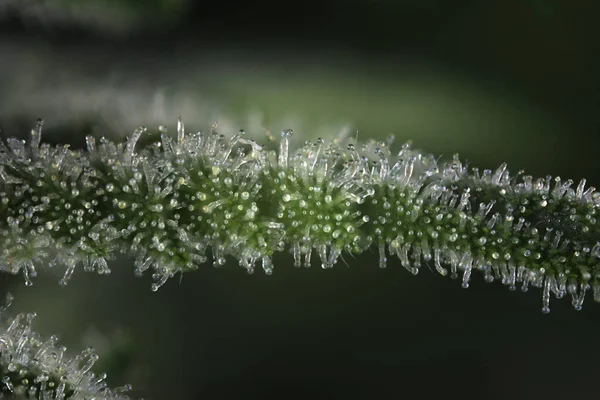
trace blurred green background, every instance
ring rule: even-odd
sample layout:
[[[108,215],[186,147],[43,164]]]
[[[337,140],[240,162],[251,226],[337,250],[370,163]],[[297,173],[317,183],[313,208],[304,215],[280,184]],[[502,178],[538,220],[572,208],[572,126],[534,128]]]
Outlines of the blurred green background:
[[[600,94],[598,5],[592,1],[473,1],[311,0],[303,2],[248,1],[242,4],[171,2],[95,2],[121,17],[91,25],[83,15],[38,20],[15,6],[0,13],[0,127],[3,136],[25,137],[38,116],[45,119],[46,140],[83,146],[86,133],[122,138],[139,125],[175,127],[176,116],[183,114],[188,130],[205,130],[216,120],[224,134],[243,128],[262,142],[286,128],[295,129],[294,142],[359,132],[359,139],[396,137],[396,145],[411,139],[415,146],[447,158],[456,152],[479,167],[492,168],[503,162],[537,176],[549,174],[600,184],[597,162]],[[131,382],[139,395],[152,399],[239,398],[437,398],[441,396],[486,399],[548,399],[594,395],[598,355],[595,344],[600,306],[587,299],[583,312],[574,312],[567,299],[551,301],[552,313],[541,315],[541,291],[512,293],[498,283],[487,285],[478,275],[468,290],[461,289],[459,283],[426,271],[414,278],[396,262],[383,271],[377,268],[375,254],[365,254],[329,271],[292,268],[289,255],[278,256],[274,276],[248,275],[232,262],[216,271],[212,266],[171,281],[157,293],[150,292],[150,276],[134,279],[132,263],[124,258],[115,263],[112,276],[102,277],[78,271],[67,288],[57,286],[62,270],[43,272],[32,288],[26,288],[20,276],[0,276],[3,288],[16,296],[14,312],[36,310],[41,333],[57,333],[73,351],[89,344],[98,346],[112,385]],[[45,1],[45,6],[60,10],[64,2]]]

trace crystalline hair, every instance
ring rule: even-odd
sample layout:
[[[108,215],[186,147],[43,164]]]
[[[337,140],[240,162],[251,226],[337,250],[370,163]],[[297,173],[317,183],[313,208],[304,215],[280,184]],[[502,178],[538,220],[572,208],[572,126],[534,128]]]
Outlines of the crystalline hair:
[[[108,262],[118,250],[133,256],[136,275],[152,269],[154,291],[176,274],[195,269],[207,261],[208,250],[215,266],[224,264],[227,256],[233,257],[251,274],[258,263],[267,275],[273,272],[272,254],[282,251],[291,252],[294,266],[310,266],[313,253],[317,254],[323,268],[331,268],[344,252],[359,253],[373,247],[379,252],[379,267],[385,268],[388,256],[396,256],[407,270],[416,275],[424,264],[433,266],[441,275],[461,276],[462,286],[468,288],[473,271],[479,271],[487,282],[498,280],[513,290],[519,285],[524,292],[531,286],[542,288],[543,312],[548,312],[551,293],[560,298],[568,294],[575,309],[581,309],[587,291],[592,287],[595,300],[600,301],[599,261],[600,247],[597,217],[600,196],[582,180],[575,188],[573,181],[548,177],[535,179],[521,172],[511,177],[505,163],[495,170],[468,169],[456,155],[450,161],[440,162],[432,155],[419,153],[406,143],[397,153],[392,153],[391,139],[385,142],[370,141],[360,146],[338,138],[330,144],[319,138],[294,151],[288,147],[292,130],[282,132],[278,151],[270,150],[247,138],[243,130],[227,138],[214,127],[210,132],[189,134],[179,118],[176,138],[162,131],[160,140],[143,146],[137,142],[150,136],[142,126],[121,144],[86,136],[87,151],[73,151],[66,145],[56,147],[41,143],[42,121],[37,123],[28,142],[12,139],[0,145],[0,270],[23,274],[28,285],[43,263],[67,266],[61,284],[66,284],[78,264],[102,274],[110,273]]]
[[[66,347],[57,344],[59,338],[52,336],[48,339],[43,339],[31,329],[36,314],[19,314],[14,319],[6,316],[6,310],[12,301],[12,296],[8,294],[5,306],[0,307],[0,389],[0,398],[4,398],[2,393],[29,399],[58,400],[68,399],[73,400],[80,399],[125,400],[131,398],[124,394],[132,390],[130,385],[112,389],[108,388],[105,379],[107,375],[103,373],[96,375],[90,371],[98,357],[92,348],[88,348],[72,359],[65,356]]]

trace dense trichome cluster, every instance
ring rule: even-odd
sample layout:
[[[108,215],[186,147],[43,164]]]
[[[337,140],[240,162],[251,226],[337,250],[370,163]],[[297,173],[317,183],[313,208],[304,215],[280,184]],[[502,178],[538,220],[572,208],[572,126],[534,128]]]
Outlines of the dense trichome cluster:
[[[130,398],[125,394],[131,390],[130,384],[114,389],[108,388],[105,379],[107,375],[103,373],[96,375],[90,371],[99,356],[89,347],[73,358],[65,356],[66,347],[57,344],[58,339],[55,335],[45,340],[32,330],[32,325],[36,315],[32,313],[28,314],[20,314],[13,318],[7,317],[6,312],[13,298],[8,294],[6,303],[0,310],[0,398],[9,398],[51,400],[125,400]]]
[[[432,156],[415,151],[407,143],[393,156],[390,142],[368,142],[360,146],[338,138],[329,144],[320,138],[293,151],[288,150],[291,131],[282,131],[278,151],[270,150],[245,137],[243,130],[228,138],[213,129],[208,134],[186,132],[180,118],[175,139],[162,129],[159,140],[142,146],[138,140],[151,136],[139,127],[123,144],[86,136],[87,151],[73,151],[66,145],[56,147],[41,143],[42,121],[32,130],[29,142],[12,138],[0,146],[0,268],[12,273],[22,273],[29,285],[37,266],[63,264],[67,267],[61,283],[65,284],[78,264],[102,274],[111,272],[107,261],[118,251],[132,255],[137,275],[151,268],[156,290],[177,273],[195,269],[207,261],[207,251],[211,251],[213,265],[223,265],[227,256],[234,257],[250,273],[258,262],[267,275],[273,272],[272,254],[289,250],[296,266],[310,266],[313,252],[319,256],[323,269],[332,267],[343,252],[360,253],[374,246],[379,251],[379,267],[385,267],[387,257],[395,254],[406,269],[416,275],[423,265],[430,265],[443,275],[462,276],[462,287],[468,287],[472,271],[479,270],[488,282],[499,280],[513,291],[518,284],[525,291],[530,285],[542,288],[543,312],[548,312],[551,292],[559,298],[568,293],[576,310],[581,308],[587,289],[593,288],[595,300],[600,300],[600,248],[597,215],[600,197],[583,179],[575,188],[572,181],[549,177],[536,179],[521,173],[512,177],[504,164],[494,171],[469,169],[457,157],[442,163]]]

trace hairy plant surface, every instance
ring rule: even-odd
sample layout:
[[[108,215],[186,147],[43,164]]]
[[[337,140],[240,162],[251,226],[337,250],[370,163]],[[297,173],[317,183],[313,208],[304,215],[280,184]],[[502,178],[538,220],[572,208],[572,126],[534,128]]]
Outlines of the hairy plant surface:
[[[443,163],[404,144],[397,154],[391,150],[392,137],[386,142],[371,141],[359,146],[336,138],[331,144],[319,139],[291,152],[288,146],[292,130],[282,132],[278,151],[269,150],[244,136],[243,130],[228,138],[213,128],[210,133],[187,133],[180,118],[175,139],[163,129],[157,142],[141,126],[122,144],[86,136],[87,151],[72,151],[68,145],[52,146],[41,142],[42,122],[38,122],[28,142],[10,138],[0,147],[0,268],[13,274],[22,273],[28,286],[42,264],[67,266],[61,283],[66,284],[79,263],[88,271],[109,274],[109,261],[118,250],[134,257],[136,275],[152,269],[155,291],[175,274],[193,270],[205,263],[210,249],[214,266],[224,265],[226,256],[232,256],[251,274],[258,263],[267,275],[273,272],[272,254],[282,251],[291,251],[295,267],[310,266],[313,252],[317,254],[323,268],[332,268],[343,252],[360,253],[374,246],[379,252],[379,266],[385,269],[388,256],[397,256],[404,268],[416,275],[424,264],[432,265],[441,275],[462,276],[462,287],[469,287],[472,271],[480,271],[488,282],[499,280],[513,291],[518,284],[524,292],[531,286],[542,288],[543,311],[548,313],[551,292],[559,299],[568,293],[576,310],[581,309],[587,290],[592,287],[595,300],[600,301],[600,242],[596,214],[600,204],[600,196],[582,180],[575,188],[573,181],[549,177],[535,179],[520,172],[512,177],[504,163],[496,171],[469,169],[457,156]]]
[[[100,399],[107,400],[125,400],[131,398],[124,394],[131,390],[131,386],[127,385],[113,389],[107,388],[106,373],[96,375],[90,370],[99,358],[92,348],[88,348],[73,358],[65,356],[66,347],[58,345],[58,336],[52,336],[44,341],[37,332],[32,331],[32,325],[36,315],[32,313],[28,314],[20,314],[13,318],[6,316],[6,311],[13,299],[9,293],[5,305],[0,308],[0,398],[10,398],[52,400]]]

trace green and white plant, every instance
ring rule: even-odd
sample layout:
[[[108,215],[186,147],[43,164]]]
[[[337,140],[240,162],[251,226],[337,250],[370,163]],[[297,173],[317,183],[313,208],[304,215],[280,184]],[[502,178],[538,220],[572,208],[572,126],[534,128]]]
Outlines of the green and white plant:
[[[32,330],[32,325],[36,315],[32,313],[28,314],[20,314],[12,319],[5,314],[13,299],[8,293],[5,305],[0,308],[0,355],[1,383],[0,398],[13,398],[51,400],[75,399],[84,400],[100,399],[113,400],[125,400],[130,398],[125,394],[131,390],[131,386],[127,385],[113,389],[107,388],[106,373],[96,375],[90,370],[99,358],[93,348],[88,348],[72,359],[65,355],[66,347],[58,345],[58,336],[52,336],[48,339],[42,339],[39,334]]]
[[[289,149],[290,130],[282,132],[278,150],[270,150],[245,137],[243,130],[228,138],[213,128],[209,134],[187,132],[179,118],[176,137],[172,137],[162,127],[157,141],[141,126],[123,144],[86,136],[87,151],[69,149],[69,145],[51,146],[41,142],[42,121],[32,130],[29,142],[12,138],[0,145],[0,269],[14,274],[22,273],[28,286],[40,267],[62,265],[67,267],[60,284],[66,284],[78,265],[101,274],[110,273],[109,262],[118,251],[133,256],[137,276],[151,269],[155,291],[178,273],[195,270],[208,260],[206,253],[210,249],[214,266],[224,265],[227,256],[233,257],[251,274],[259,263],[266,274],[274,273],[272,257],[275,252],[290,251],[295,267],[310,266],[313,252],[317,253],[323,268],[332,268],[344,252],[360,253],[374,246],[379,252],[378,266],[385,269],[388,256],[396,256],[407,270],[416,275],[424,264],[431,265],[441,274],[462,278],[462,287],[469,287],[472,271],[480,271],[488,282],[499,280],[513,291],[519,285],[524,292],[531,286],[542,288],[542,312],[548,312],[551,293],[560,298],[568,294],[575,309],[581,309],[587,291],[592,287],[595,300],[600,301],[600,239],[597,217],[600,195],[583,180],[574,188],[574,181],[548,177],[535,179],[520,172],[512,176],[504,163],[494,171],[469,168],[455,155],[452,160],[441,162],[404,144],[397,153],[392,153],[391,142],[370,141],[360,146],[340,138],[328,143],[320,139],[306,143],[294,152]]]

